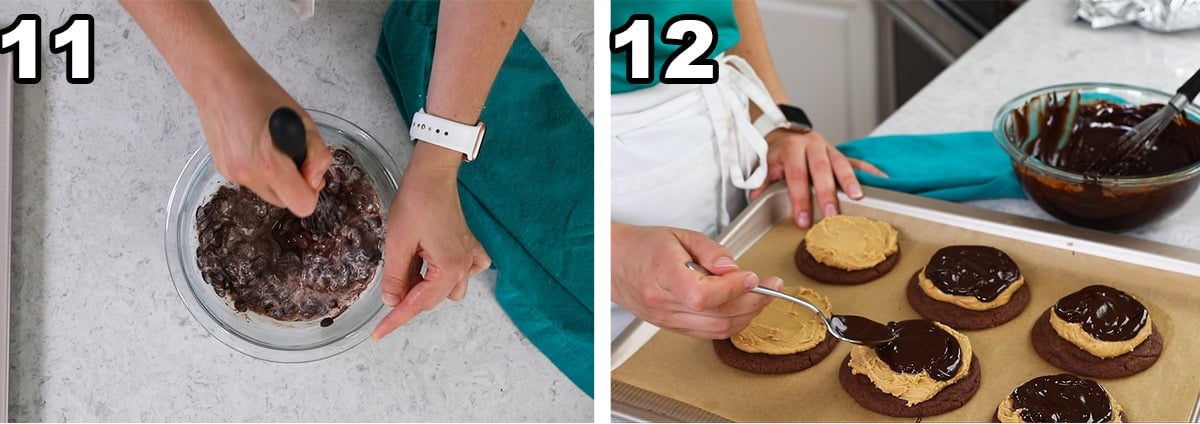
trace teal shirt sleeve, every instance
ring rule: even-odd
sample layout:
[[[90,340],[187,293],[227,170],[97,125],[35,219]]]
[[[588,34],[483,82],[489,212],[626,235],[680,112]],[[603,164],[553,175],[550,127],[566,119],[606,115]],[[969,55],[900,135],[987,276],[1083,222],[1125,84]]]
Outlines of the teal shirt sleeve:
[[[615,94],[623,93],[649,87],[658,83],[660,70],[668,57],[681,46],[661,42],[662,28],[671,17],[686,14],[695,14],[703,16],[711,20],[717,29],[716,38],[716,46],[708,58],[713,58],[729,49],[739,41],[739,32],[733,9],[733,0],[611,0],[611,30],[623,26],[634,14],[647,14],[653,17],[653,45],[651,50],[653,54],[654,71],[651,82],[643,84],[632,84],[626,78],[627,53],[612,54],[611,72],[611,92]]]

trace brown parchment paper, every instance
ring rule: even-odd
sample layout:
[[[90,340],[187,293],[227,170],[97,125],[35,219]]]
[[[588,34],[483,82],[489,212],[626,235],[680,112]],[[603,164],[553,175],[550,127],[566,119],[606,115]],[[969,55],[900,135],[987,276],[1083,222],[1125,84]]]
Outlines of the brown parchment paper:
[[[955,244],[982,244],[1002,249],[1019,264],[1031,291],[1030,305],[1017,318],[997,328],[966,332],[981,364],[981,386],[973,398],[960,409],[922,421],[991,422],[998,403],[1017,386],[1034,377],[1064,372],[1037,356],[1029,337],[1034,321],[1060,297],[1094,283],[1110,285],[1133,294],[1148,307],[1154,324],[1164,337],[1164,350],[1158,362],[1146,371],[1121,379],[1097,379],[1136,422],[1186,422],[1200,390],[1200,365],[1195,361],[1200,352],[1200,283],[1195,277],[969,230],[881,210],[843,203],[845,212],[887,221],[900,231],[901,257],[895,269],[878,280],[858,286],[835,286],[812,281],[795,269],[792,257],[804,233],[789,221],[778,224],[737,261],[743,268],[756,271],[760,276],[779,275],[788,286],[803,285],[828,295],[836,313],[863,315],[882,322],[920,318],[906,300],[905,289],[910,277],[922,267],[939,247]],[[759,375],[730,368],[716,359],[711,341],[661,330],[611,374],[614,384],[626,384],[691,405],[734,421],[776,422],[799,421],[841,422],[845,421],[910,422],[914,419],[895,418],[865,410],[845,393],[838,381],[837,371],[848,355],[850,345],[842,343],[827,358],[808,370],[788,375]]]

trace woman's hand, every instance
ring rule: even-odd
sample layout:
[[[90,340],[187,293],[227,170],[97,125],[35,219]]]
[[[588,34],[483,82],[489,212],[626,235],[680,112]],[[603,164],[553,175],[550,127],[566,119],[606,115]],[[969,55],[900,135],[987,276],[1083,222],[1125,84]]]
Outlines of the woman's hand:
[[[642,319],[659,327],[694,336],[712,339],[725,339],[742,330],[772,299],[748,291],[761,281],[754,273],[740,269],[725,248],[698,232],[662,227],[644,227],[612,223],[612,300]],[[697,263],[714,274],[707,276],[685,267],[688,261]],[[765,285],[778,290],[783,284],[781,279],[773,276]]]
[[[490,267],[491,259],[473,235],[465,222],[457,189],[456,177],[462,154],[419,141],[389,211],[382,287],[384,304],[394,308],[375,328],[371,337],[379,339],[422,312],[432,310],[444,299],[459,301],[465,297],[469,277]],[[422,261],[426,264],[425,274],[421,275]]]
[[[212,153],[217,170],[229,180],[252,190],[268,203],[291,210],[295,215],[303,217],[311,214],[316,206],[319,191],[324,185],[324,175],[332,162],[332,156],[307,112],[264,71],[250,60],[241,71],[230,74],[237,76],[226,80],[220,87],[197,93],[195,99],[207,143]],[[271,114],[280,107],[290,107],[300,115],[306,130],[307,158],[299,172],[292,159],[275,147],[268,130],[268,121]]]
[[[176,2],[121,0],[122,4],[154,44],[197,107],[207,143],[213,155],[216,168],[227,179],[250,189],[272,205],[289,208],[297,216],[308,216],[314,210],[325,173],[332,162],[332,156],[316,130],[311,118],[241,46],[209,2]],[[293,161],[273,146],[267,127],[270,114],[280,107],[289,107],[301,115],[307,134],[307,158],[299,173]]]
[[[750,199],[755,199],[764,192],[771,183],[782,179],[786,182],[797,225],[802,228],[808,228],[812,221],[810,190],[815,192],[818,204],[825,216],[837,215],[836,189],[839,184],[845,193],[854,200],[864,196],[853,170],[857,169],[883,177],[887,175],[870,163],[845,156],[815,131],[801,132],[783,129],[777,129],[768,134],[767,179],[763,186],[750,192]]]

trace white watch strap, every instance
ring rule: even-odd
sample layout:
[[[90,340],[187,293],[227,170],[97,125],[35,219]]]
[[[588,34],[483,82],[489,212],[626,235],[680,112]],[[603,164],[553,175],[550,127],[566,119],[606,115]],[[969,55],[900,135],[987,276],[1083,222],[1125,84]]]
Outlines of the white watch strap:
[[[466,161],[472,161],[477,157],[486,128],[483,121],[474,126],[464,124],[425,113],[423,107],[413,117],[409,132],[411,138],[463,153]]]

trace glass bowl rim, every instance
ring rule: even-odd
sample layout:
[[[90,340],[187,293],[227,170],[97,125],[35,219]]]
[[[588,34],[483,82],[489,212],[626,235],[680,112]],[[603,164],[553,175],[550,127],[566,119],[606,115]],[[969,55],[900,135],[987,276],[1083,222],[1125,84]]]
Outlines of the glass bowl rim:
[[[1160,186],[1186,180],[1200,174],[1200,161],[1168,173],[1141,177],[1110,177],[1090,178],[1078,173],[1051,166],[1027,155],[1003,136],[1003,127],[1009,115],[1032,98],[1052,92],[1074,90],[1085,92],[1103,92],[1105,88],[1146,93],[1163,97],[1165,101],[1171,98],[1172,94],[1150,88],[1118,83],[1090,82],[1074,82],[1046,86],[1027,91],[1016,96],[1003,104],[995,114],[993,120],[993,138],[1008,155],[1014,163],[1033,170],[1042,175],[1049,175],[1057,179],[1076,184],[1096,182],[1105,187],[1126,188],[1142,188]],[[1200,116],[1200,106],[1190,102],[1185,108],[1185,112]]]

